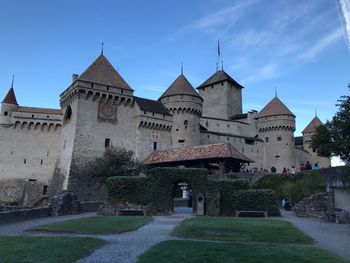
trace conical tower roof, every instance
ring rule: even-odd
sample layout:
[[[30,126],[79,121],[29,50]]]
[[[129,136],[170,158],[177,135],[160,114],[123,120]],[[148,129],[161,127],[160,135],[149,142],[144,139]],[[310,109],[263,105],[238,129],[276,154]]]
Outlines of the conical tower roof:
[[[303,133],[311,133],[316,132],[316,128],[323,125],[322,121],[316,116],[312,119],[312,120],[306,127],[302,132]]]
[[[271,116],[286,115],[295,117],[295,116],[284,104],[280,99],[276,96],[260,111],[256,117],[257,118],[267,117]]]
[[[237,82],[223,70],[220,70],[216,72],[211,76],[196,89],[199,89],[219,83],[225,81],[227,81],[233,84],[237,87],[239,88],[243,88],[243,86],[242,86]]]
[[[102,53],[79,77],[79,79],[87,81],[101,84],[120,88],[133,91],[133,90],[128,84],[115,69],[108,60]]]
[[[178,95],[188,95],[195,96],[201,98],[199,95],[187,79],[182,73],[170,86],[161,96],[159,99],[169,96]]]
[[[14,91],[13,87],[11,87],[8,92],[3,101],[1,102],[4,103],[16,105],[18,105]]]

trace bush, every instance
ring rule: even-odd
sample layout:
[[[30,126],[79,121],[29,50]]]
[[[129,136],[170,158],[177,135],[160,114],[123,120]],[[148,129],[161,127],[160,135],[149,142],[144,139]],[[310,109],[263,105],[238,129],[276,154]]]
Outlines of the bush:
[[[111,177],[107,179],[107,187],[108,195],[112,198],[114,202],[131,202],[137,204],[145,204],[147,201],[146,197],[147,183],[147,178],[143,177],[128,177],[114,176],[116,177]]]
[[[119,176],[108,178],[107,183],[107,187],[109,196],[113,202],[119,202],[128,201],[137,204],[147,204],[150,214],[168,213],[173,209],[173,192],[176,184],[181,181],[187,182],[190,186],[194,197],[199,193],[203,193],[206,199],[208,182],[208,171],[205,169],[168,168],[155,168],[150,171],[150,175],[146,177],[121,177]]]
[[[255,189],[253,190],[240,190],[234,194],[234,199],[233,206],[235,210],[243,210],[247,211],[251,210],[256,211],[268,211],[269,215],[279,215],[280,213],[276,199],[275,191],[268,189]]]
[[[245,190],[249,189],[249,181],[245,179],[227,179],[225,180],[219,180],[215,182],[218,190],[220,194],[220,213],[223,215],[232,215],[235,213],[234,208],[232,204],[233,204],[235,198],[234,193],[238,190]]]
[[[288,196],[295,202],[300,202],[303,198],[319,192],[324,192],[326,189],[326,182],[324,172],[321,170],[317,171],[313,171],[304,171],[294,175],[276,174],[269,174],[260,179],[254,186],[255,189],[271,189],[275,191],[277,200],[281,200],[283,197]]]

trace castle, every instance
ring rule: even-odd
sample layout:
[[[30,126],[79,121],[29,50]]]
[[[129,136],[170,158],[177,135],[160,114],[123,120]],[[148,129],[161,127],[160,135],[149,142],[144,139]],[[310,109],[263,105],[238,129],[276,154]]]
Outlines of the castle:
[[[303,131],[303,137],[294,137],[295,125],[295,116],[276,95],[261,111],[242,112],[242,93],[243,87],[223,70],[218,70],[198,87],[196,92],[182,72],[157,101],[133,96],[134,91],[114,68],[102,53],[81,75],[73,74],[72,84],[60,94],[60,109],[38,108],[19,106],[12,86],[1,104],[0,137],[0,202],[15,202],[25,204],[32,204],[50,191],[57,192],[63,189],[73,190],[81,200],[94,200],[97,189],[86,188],[86,175],[80,174],[84,167],[92,160],[102,155],[106,148],[112,145],[125,147],[135,152],[136,156],[150,165],[174,165],[195,163],[199,160],[203,160],[202,164],[215,168],[216,161],[220,170],[222,164],[232,164],[223,168],[224,172],[235,171],[242,169],[270,169],[273,165],[280,173],[284,167],[291,169],[293,165],[298,169],[307,161],[319,163],[321,167],[328,167],[331,159],[318,156],[310,147],[310,140],[317,126],[323,125],[316,116]]]

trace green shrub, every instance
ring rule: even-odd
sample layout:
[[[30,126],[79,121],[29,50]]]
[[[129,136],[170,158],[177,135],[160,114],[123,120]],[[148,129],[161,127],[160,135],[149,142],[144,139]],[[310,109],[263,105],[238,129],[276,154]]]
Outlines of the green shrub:
[[[108,178],[107,183],[108,192],[110,199],[114,202],[120,202],[127,201],[138,204],[146,204],[149,214],[158,214],[169,213],[173,207],[173,192],[178,182],[183,181],[187,182],[191,188],[194,197],[201,193],[206,197],[208,189],[208,171],[205,169],[168,168],[156,168],[151,170],[149,176],[145,177],[121,177],[119,176]]]
[[[276,199],[276,196],[274,191],[270,189],[254,189],[252,190],[243,190],[237,191],[234,195],[234,199],[233,206],[235,210],[243,210],[247,211],[251,210],[256,211],[268,211],[269,215],[279,215],[280,213]]]
[[[324,192],[326,189],[326,181],[324,173],[324,170],[313,171],[311,170],[309,171],[304,171],[294,175],[290,174],[270,174],[265,176],[258,181],[254,186],[255,189],[263,189],[261,188],[271,189],[275,191],[277,200],[281,200],[283,197],[288,196],[295,202],[300,202],[303,198],[319,192]]]
[[[232,204],[233,204],[235,198],[234,193],[238,190],[245,190],[249,189],[249,181],[245,179],[224,179],[226,180],[221,180],[215,181],[216,186],[220,194],[220,214],[223,215],[232,215],[235,213],[234,208]]]
[[[111,177],[107,179],[107,185],[108,195],[112,198],[114,202],[124,202],[128,201],[137,204],[145,204],[147,201],[146,196],[146,192],[148,183],[148,179],[144,177],[130,177],[114,176],[116,177]]]

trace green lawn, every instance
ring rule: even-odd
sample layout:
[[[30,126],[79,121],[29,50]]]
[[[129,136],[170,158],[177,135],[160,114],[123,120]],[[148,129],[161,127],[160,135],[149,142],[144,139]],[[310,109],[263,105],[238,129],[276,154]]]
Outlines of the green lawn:
[[[314,263],[343,263],[348,262],[340,257],[324,250],[309,246],[300,246],[281,244],[247,243],[219,243],[200,241],[166,241],[155,246],[143,254],[139,257],[137,263],[152,263],[156,262],[167,263],[176,263],[180,262],[191,263],[207,262],[229,263],[236,262],[251,263],[255,262],[264,263]]]
[[[104,241],[96,238],[84,237],[85,238],[77,237],[0,237],[0,263],[31,263],[29,262],[38,263],[36,262],[44,263],[67,263],[74,262],[79,259],[88,255],[96,249],[104,245]]]
[[[136,216],[92,216],[94,217],[83,218],[71,220],[38,226],[28,230],[33,231],[41,231],[64,232],[84,234],[98,234],[121,233],[135,230],[152,221],[152,217]]]
[[[306,244],[313,244],[313,239],[306,235],[297,229],[288,222],[282,220],[272,219],[252,219],[244,218],[222,217],[197,217],[184,221],[174,229],[173,233],[177,236],[185,238],[211,240],[242,242],[262,242],[283,243]]]

